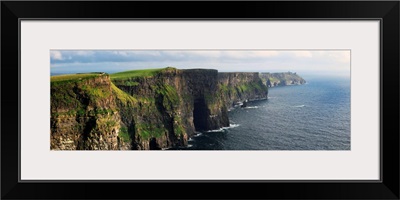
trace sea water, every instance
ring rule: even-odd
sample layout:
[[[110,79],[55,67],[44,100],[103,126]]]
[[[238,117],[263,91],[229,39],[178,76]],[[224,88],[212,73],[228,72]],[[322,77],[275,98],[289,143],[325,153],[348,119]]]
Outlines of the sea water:
[[[308,78],[306,84],[295,86],[284,86],[269,88],[269,92],[267,100],[249,102],[247,108],[237,108],[229,111],[230,127],[225,127],[221,129],[198,133],[195,137],[190,138],[188,147],[180,149],[185,150],[350,150],[351,146],[350,117],[350,78],[333,78],[325,77],[323,78]]]

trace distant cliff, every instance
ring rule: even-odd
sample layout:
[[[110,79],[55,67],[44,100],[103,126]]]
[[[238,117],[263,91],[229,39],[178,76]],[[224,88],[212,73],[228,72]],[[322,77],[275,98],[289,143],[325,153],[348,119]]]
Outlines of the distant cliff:
[[[166,68],[162,69],[138,70],[119,73],[110,75],[102,73],[69,75],[51,77],[51,150],[71,150],[76,149],[99,150],[135,149],[139,150],[152,149],[160,149],[187,145],[188,138],[194,135],[196,131],[211,130],[229,126],[228,109],[238,103],[247,100],[266,99],[268,94],[268,88],[258,73],[220,73],[216,70],[210,69],[196,69],[180,70],[173,68]]]
[[[260,77],[258,72],[251,73],[247,72],[233,72],[229,73],[218,73],[218,80],[219,86],[221,90],[220,94],[221,94],[226,107],[228,108],[232,107],[237,104],[246,100],[250,100],[266,99],[268,94],[268,90]]]
[[[306,83],[306,81],[296,73],[290,72],[285,72],[283,73],[260,73],[260,77],[263,82],[263,84],[269,87],[281,86],[292,85],[300,85]]]

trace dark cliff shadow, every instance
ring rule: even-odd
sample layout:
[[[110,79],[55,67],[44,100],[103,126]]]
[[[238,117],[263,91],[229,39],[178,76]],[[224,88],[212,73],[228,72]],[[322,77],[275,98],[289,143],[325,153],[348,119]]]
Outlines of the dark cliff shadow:
[[[138,143],[134,142],[137,140],[135,140],[136,132],[135,126],[135,122],[132,118],[132,121],[128,127],[128,133],[131,140],[131,148],[132,150],[136,150],[139,149]]]
[[[193,120],[196,132],[197,131],[201,131],[208,130],[208,120],[209,114],[208,110],[204,97],[200,98],[198,98],[194,100],[194,101]]]
[[[149,146],[150,150],[161,150],[161,149],[158,144],[155,138],[152,138],[150,141]]]
[[[84,147],[88,147],[88,145],[86,143],[89,137],[89,135],[92,129],[95,127],[96,123],[96,119],[94,117],[90,117],[88,121],[85,123],[85,127],[79,141],[77,146],[77,150],[88,150]]]

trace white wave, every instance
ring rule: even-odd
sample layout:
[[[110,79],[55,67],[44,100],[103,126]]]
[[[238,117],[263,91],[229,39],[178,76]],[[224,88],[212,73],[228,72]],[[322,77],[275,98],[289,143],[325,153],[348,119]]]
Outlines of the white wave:
[[[247,109],[254,109],[259,107],[257,106],[250,106],[246,107],[243,108]]]
[[[231,125],[227,128],[232,128],[239,127],[241,125],[239,124],[229,124]]]
[[[207,133],[216,132],[221,132],[225,129],[221,128],[219,129],[218,129],[206,131]]]
[[[297,106],[293,106],[293,107],[302,108],[300,107],[305,107],[305,105],[298,105]]]
[[[193,141],[194,139],[193,138],[189,138],[188,142],[189,141]]]
[[[193,146],[193,145],[188,144],[187,147],[189,148]]]
[[[233,128],[240,126],[240,124],[230,124],[230,126],[228,127],[223,127],[219,129],[211,130],[207,131],[207,133],[214,132],[221,132],[228,129]]]
[[[234,106],[228,109],[228,112],[235,110],[241,107],[237,105]]]
[[[200,132],[194,132],[197,133],[193,136],[196,137],[201,136],[203,134]]]

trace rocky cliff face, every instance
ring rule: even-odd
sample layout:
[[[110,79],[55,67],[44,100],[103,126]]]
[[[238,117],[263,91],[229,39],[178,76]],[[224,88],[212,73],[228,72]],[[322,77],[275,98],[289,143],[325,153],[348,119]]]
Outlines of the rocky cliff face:
[[[263,84],[269,87],[281,86],[292,85],[300,85],[306,83],[306,81],[301,77],[295,73],[290,72],[287,72],[283,73],[260,73],[260,79],[262,79]]]
[[[266,99],[268,94],[268,90],[262,82],[261,78],[259,77],[259,73],[241,73],[234,72],[230,73],[218,73],[218,81],[223,100],[227,108],[233,107],[239,103],[249,100],[250,101],[260,99]]]
[[[172,68],[167,68],[152,76],[135,76],[127,78],[117,78],[113,80],[116,87],[124,92],[137,99],[136,112],[125,115],[122,118],[123,123],[133,128],[134,142],[133,149],[159,149],[187,145],[187,141],[190,136],[194,135],[195,131],[210,130],[220,128],[224,126],[229,126],[229,121],[226,108],[224,103],[218,94],[218,74],[217,70],[191,69],[193,70],[179,70]],[[121,110],[126,110],[127,106],[122,106]]]
[[[110,79],[108,75],[97,75],[87,78],[64,81],[59,81],[51,82],[51,128],[51,141],[50,148],[56,150],[92,150],[107,149],[111,150],[124,149],[128,149],[129,145],[119,137],[120,127],[120,118],[114,96],[112,95],[112,91]]]
[[[160,149],[187,145],[188,138],[196,133],[194,131],[204,131],[229,126],[228,109],[238,102],[248,100],[263,99],[267,98],[268,90],[257,73],[220,73],[216,70],[199,69],[181,70],[172,67],[153,71],[144,71],[140,73],[124,73],[112,75],[110,80],[109,75],[99,75],[82,80],[62,82],[52,82],[51,89],[51,149],[58,150],[87,149],[91,150],[104,149],[135,149],[139,150],[154,149]]]

